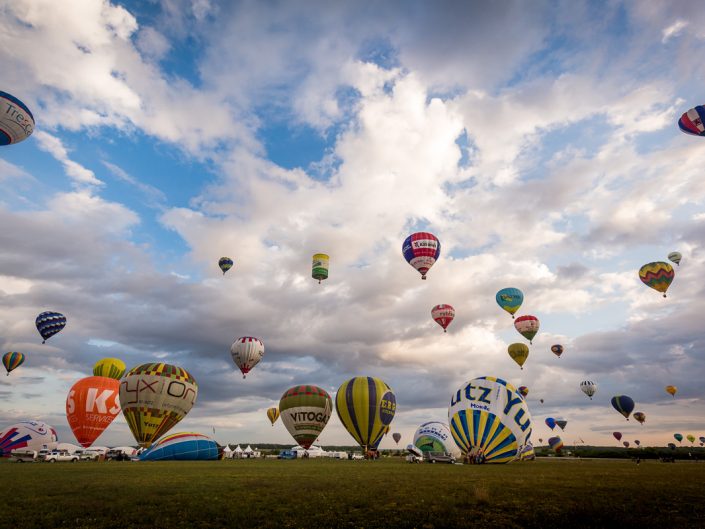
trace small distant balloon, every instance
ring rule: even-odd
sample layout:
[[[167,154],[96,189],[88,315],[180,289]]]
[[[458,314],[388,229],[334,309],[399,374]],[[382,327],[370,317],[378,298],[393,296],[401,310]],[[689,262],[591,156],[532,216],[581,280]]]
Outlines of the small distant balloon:
[[[551,350],[559,359],[564,350],[563,346],[559,344],[556,344],[551,346]]]
[[[267,417],[268,417],[270,421],[272,426],[274,426],[275,422],[276,422],[280,415],[280,413],[278,407],[272,407],[267,410]]]
[[[520,386],[517,388],[519,393],[525,398],[528,396],[529,391],[528,387],[524,386]]]
[[[6,92],[0,90],[0,146],[4,146],[21,142],[31,135],[35,126],[35,122],[32,113],[24,103],[17,98]]]
[[[329,255],[321,253],[313,254],[312,261],[312,277],[317,280],[320,284],[322,280],[327,279],[329,274]]]
[[[103,358],[96,363],[93,368],[93,375],[110,378],[117,380],[120,380],[124,374],[126,369],[126,365],[122,360],[115,358]]]
[[[544,399],[539,399],[540,403],[543,404],[544,403]]]
[[[35,322],[36,327],[43,339],[44,344],[49,338],[58,333],[67,325],[67,319],[63,314],[51,311],[46,311],[38,315]]]
[[[673,262],[679,266],[679,264],[682,258],[682,254],[678,252],[672,252],[668,254],[668,259]]]
[[[673,436],[679,443],[682,442],[683,436],[683,435],[679,433],[675,433]]]
[[[675,394],[677,393],[677,387],[672,385],[669,385],[665,387],[665,391],[670,394],[675,398]]]
[[[626,447],[624,448],[628,448],[630,445],[629,441],[623,441],[623,445]]]
[[[543,443],[543,439],[541,438],[537,439],[539,440],[539,443]]]
[[[514,325],[518,332],[532,343],[533,338],[534,338],[538,331],[540,326],[539,320],[535,316],[529,315],[524,315],[526,316],[521,316],[515,320]]]
[[[662,293],[664,298],[666,297],[666,293],[675,276],[674,270],[670,264],[663,262],[651,262],[642,266],[639,271],[639,277],[642,282],[649,287]]]
[[[586,396],[587,396],[592,400],[593,395],[597,392],[597,384],[591,381],[585,380],[580,383],[580,388]]]
[[[705,436],[701,436],[700,435],[699,440],[701,443],[705,443]]]
[[[429,270],[435,263],[439,257],[441,246],[439,241],[435,235],[427,232],[418,232],[412,234],[406,238],[402,246],[402,253],[407,262],[421,274],[421,279],[425,280]]]
[[[636,439],[638,440],[635,440],[634,442],[636,446],[640,446],[640,440]]]
[[[523,371],[523,365],[528,357],[529,353],[529,347],[522,343],[514,343],[508,346],[508,354],[520,367]]]
[[[620,441],[622,438],[622,433],[620,432],[613,432],[613,435],[617,441]]]
[[[701,106],[697,106],[684,112],[678,122],[680,130],[686,134],[698,136],[705,136],[705,127],[702,122],[705,118],[705,107]]]
[[[441,304],[433,307],[431,313],[433,320],[441,326],[445,333],[448,326],[453,320],[455,316],[455,309],[451,305],[445,304]]]
[[[667,445],[671,450],[675,450],[676,449],[676,445],[673,443],[668,443]]]
[[[393,439],[397,445],[401,439],[401,437],[402,437],[400,433],[393,433],[392,435]]]
[[[511,287],[499,290],[496,294],[496,301],[499,306],[514,318],[514,315],[521,306],[524,298],[522,291],[516,288]]]
[[[635,412],[634,411],[633,416],[640,424],[643,424],[645,421],[646,416],[645,415],[643,412]]]
[[[614,396],[611,400],[611,403],[614,408],[628,420],[629,420],[629,416],[633,410],[635,405],[634,401],[630,397],[623,395]]]
[[[223,275],[233,267],[234,263],[234,262],[231,258],[227,257],[221,257],[218,263],[219,267],[223,273]]]
[[[9,376],[10,372],[17,368],[23,363],[25,359],[25,354],[18,352],[8,352],[3,355],[2,362],[7,371],[7,376]]]
[[[551,448],[557,453],[559,453],[563,447],[564,446],[562,441],[560,437],[552,437],[548,439],[548,443]]]
[[[554,418],[550,418],[550,417],[545,419],[545,423],[552,431],[555,427],[556,425],[556,421]]]
[[[555,422],[556,425],[560,427],[563,432],[564,430],[567,425],[567,420],[563,419],[556,419]]]
[[[691,434],[688,434],[686,437],[686,438],[691,444],[695,442],[695,436]]]

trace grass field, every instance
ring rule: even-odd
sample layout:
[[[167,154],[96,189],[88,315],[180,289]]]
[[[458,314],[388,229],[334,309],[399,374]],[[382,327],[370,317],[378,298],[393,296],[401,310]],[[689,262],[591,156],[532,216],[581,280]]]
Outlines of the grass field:
[[[322,528],[331,527],[390,528],[496,527],[501,528],[604,527],[685,527],[691,529],[705,527],[705,463],[667,463],[594,460],[539,460],[535,462],[480,466],[428,464],[412,465],[396,459],[374,461],[302,460],[291,461],[253,460],[207,462],[117,463],[0,463],[3,493],[0,497],[0,528],[136,528],[285,527]]]

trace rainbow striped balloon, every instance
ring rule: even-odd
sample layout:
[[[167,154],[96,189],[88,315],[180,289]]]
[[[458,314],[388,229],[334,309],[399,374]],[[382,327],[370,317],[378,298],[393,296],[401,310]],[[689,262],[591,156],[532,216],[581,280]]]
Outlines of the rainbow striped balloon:
[[[661,261],[648,263],[642,266],[639,271],[639,277],[642,282],[649,287],[662,293],[664,298],[666,297],[666,292],[671,284],[675,276],[674,270],[670,264]]]
[[[2,361],[7,371],[7,376],[9,376],[10,372],[17,368],[23,363],[25,359],[25,354],[18,352],[9,352],[4,355]]]

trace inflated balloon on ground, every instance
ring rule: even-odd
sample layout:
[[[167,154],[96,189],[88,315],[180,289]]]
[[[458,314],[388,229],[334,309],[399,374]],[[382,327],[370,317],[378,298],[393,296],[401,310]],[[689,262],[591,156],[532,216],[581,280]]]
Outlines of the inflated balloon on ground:
[[[460,451],[454,441],[448,425],[439,421],[430,421],[419,426],[414,435],[414,445],[423,452],[442,452],[449,453],[456,457],[460,457]]]
[[[331,416],[332,408],[332,401],[330,396],[324,389],[314,385],[298,385],[287,390],[280,399],[279,406],[280,417],[287,430],[298,444],[305,449],[309,448],[321,434]]]
[[[0,431],[0,457],[9,456],[12,450],[19,450],[23,449],[39,451],[43,448],[55,449],[58,438],[56,430],[51,426],[43,422],[37,421],[23,421],[12,425]]]
[[[366,450],[373,450],[377,448],[387,428],[391,423],[396,412],[396,397],[391,388],[383,381],[374,377],[354,377],[341,385],[337,391],[335,405],[338,416],[346,429],[359,445]]]
[[[139,457],[139,461],[191,461],[218,460],[222,453],[216,442],[210,438],[202,434],[191,432],[181,432],[167,435],[155,443],[147,450],[142,453]]]
[[[80,380],[73,385],[69,391],[66,401],[66,412],[67,420],[79,444],[85,448],[91,446],[120,412],[121,408],[118,400],[120,384],[117,379],[100,376],[92,376]]]

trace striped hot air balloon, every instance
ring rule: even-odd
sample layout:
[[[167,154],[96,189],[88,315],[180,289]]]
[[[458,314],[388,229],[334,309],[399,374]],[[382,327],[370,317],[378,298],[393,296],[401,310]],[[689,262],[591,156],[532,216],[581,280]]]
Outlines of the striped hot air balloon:
[[[263,343],[260,339],[253,337],[245,336],[237,339],[231,346],[231,355],[235,363],[243,374],[243,378],[246,378],[247,373],[259,363],[264,354],[264,347]]]
[[[34,118],[30,110],[22,101],[8,93],[0,90],[0,146],[8,145],[21,142],[30,136],[34,130],[35,124]]]
[[[703,122],[705,119],[705,106],[697,106],[690,109],[683,114],[679,120],[678,123],[680,130],[686,134],[698,136],[705,136],[705,126]]]
[[[45,311],[38,315],[35,321],[36,327],[43,339],[44,344],[49,338],[58,333],[67,325],[67,319],[63,314],[51,311]]]
[[[421,275],[421,279],[425,280],[429,269],[433,266],[440,255],[441,246],[439,241],[435,235],[427,232],[418,232],[410,235],[406,238],[402,246],[402,253],[407,262],[417,270]]]
[[[298,385],[287,390],[280,399],[279,408],[282,421],[288,431],[299,445],[305,449],[309,448],[321,434],[327,423],[332,413],[332,400],[330,396],[324,389],[314,385]]]
[[[677,252],[672,252],[667,255],[668,259],[673,262],[679,266],[679,264],[682,259],[682,255],[681,253],[676,251]]]
[[[563,442],[560,437],[555,436],[557,437],[552,437],[548,439],[548,443],[551,448],[557,453],[559,453],[563,447],[564,446]]]
[[[586,380],[580,383],[580,388],[583,392],[586,395],[592,400],[593,395],[597,392],[597,384],[592,381]]]
[[[267,410],[267,416],[269,419],[273,427],[280,415],[279,409],[276,407],[272,407]]]
[[[93,368],[93,375],[110,378],[117,380],[120,380],[125,372],[126,366],[122,360],[115,358],[103,358],[96,363]]]
[[[674,270],[670,264],[661,261],[648,263],[642,266],[639,271],[639,277],[642,282],[649,287],[662,293],[664,298],[667,297],[666,292],[671,284],[675,276]]]
[[[530,315],[524,315],[526,316],[521,316],[515,320],[514,325],[518,332],[532,343],[533,339],[537,333],[540,327],[539,321],[537,317]]]
[[[23,363],[25,359],[25,354],[18,352],[9,352],[4,354],[2,360],[3,364],[7,371],[7,376],[9,376],[10,372],[17,368]]]
[[[451,305],[445,304],[441,304],[433,307],[431,313],[433,320],[437,323],[443,328],[444,332],[447,332],[447,328],[453,320],[455,316],[455,309]]]
[[[374,377],[354,377],[341,385],[337,392],[335,402],[336,411],[341,421],[347,430],[359,445],[365,450],[376,450],[387,428],[393,420],[396,410],[396,398],[392,389],[383,381]]]

